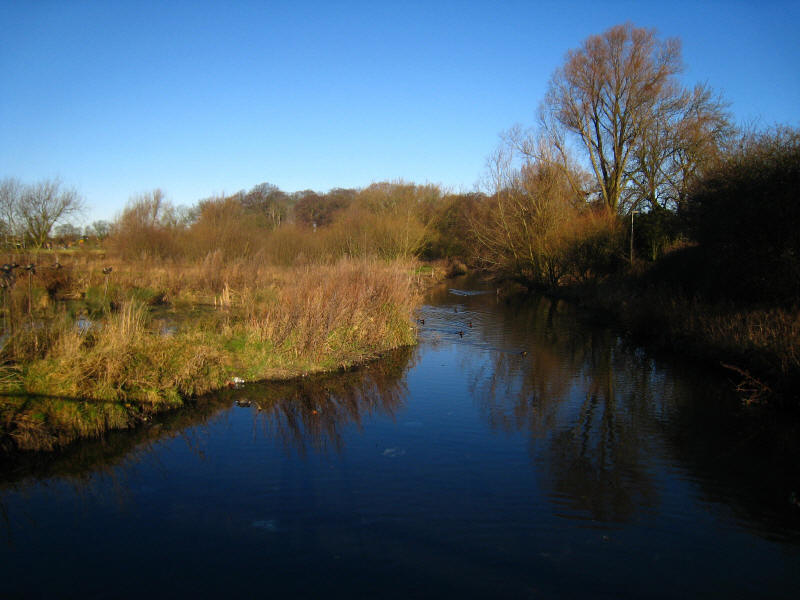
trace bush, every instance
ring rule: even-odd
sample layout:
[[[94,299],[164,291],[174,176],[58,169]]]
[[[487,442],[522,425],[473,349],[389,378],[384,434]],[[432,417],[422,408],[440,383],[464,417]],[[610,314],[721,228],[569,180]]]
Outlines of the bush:
[[[800,197],[800,130],[780,128],[773,131],[745,137],[739,147],[697,182],[690,195],[683,216],[693,237],[704,251],[710,293],[750,301],[774,300],[795,301],[800,293]]]
[[[658,208],[635,216],[634,229],[634,245],[637,258],[652,261],[656,261],[664,254],[665,250],[677,241],[681,236],[680,219],[676,213],[662,208]]]
[[[565,272],[570,274],[573,280],[582,281],[601,279],[621,271],[627,263],[625,249],[625,227],[621,226],[615,215],[608,213],[605,209],[595,210],[588,209],[573,219],[569,238],[567,238],[563,261]]]

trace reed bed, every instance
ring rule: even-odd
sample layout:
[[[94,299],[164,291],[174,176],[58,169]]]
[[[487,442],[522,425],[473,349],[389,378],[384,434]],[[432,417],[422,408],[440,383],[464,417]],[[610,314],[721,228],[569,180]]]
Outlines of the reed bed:
[[[152,264],[114,259],[87,253],[78,255],[58,269],[39,268],[33,288],[44,300],[26,312],[25,291],[18,285],[8,293],[5,315],[10,324],[1,354],[0,393],[37,394],[90,400],[134,403],[136,410],[152,411],[180,405],[183,399],[217,389],[234,381],[292,377],[307,373],[346,367],[416,341],[411,315],[418,302],[412,263],[344,259],[333,264],[292,267],[268,266],[254,257],[237,261],[225,260],[213,252],[198,262],[161,261]],[[176,319],[177,327],[166,332],[154,326],[154,310]]]

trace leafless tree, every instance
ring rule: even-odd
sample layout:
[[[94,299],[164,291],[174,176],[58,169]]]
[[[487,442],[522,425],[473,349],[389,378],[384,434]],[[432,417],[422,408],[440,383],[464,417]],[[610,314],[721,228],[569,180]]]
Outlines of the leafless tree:
[[[561,168],[546,140],[536,140],[515,129],[503,136],[503,141],[489,158],[486,186],[489,195],[482,214],[473,215],[470,225],[474,237],[481,249],[480,260],[484,267],[523,283],[539,286],[556,286],[567,266],[564,259],[572,225],[586,206],[582,195],[574,191],[582,188],[580,171],[568,171]]]
[[[97,220],[92,223],[91,226],[87,226],[85,230],[87,236],[88,235],[94,236],[99,240],[103,240],[108,237],[112,230],[112,224],[105,220]]]
[[[81,213],[83,209],[83,202],[74,189],[64,189],[59,179],[49,179],[23,187],[18,199],[17,213],[18,217],[18,226],[27,241],[37,248],[42,247],[46,242],[55,224],[60,223],[70,217]]]
[[[7,178],[0,181],[0,233],[3,237],[3,241],[5,246],[9,244],[11,237],[17,233],[19,216],[18,211],[20,199],[22,192],[23,186],[17,179],[11,178]]]
[[[565,63],[552,77],[542,110],[542,120],[557,147],[566,155],[568,141],[566,133],[573,136],[585,151],[597,183],[599,195],[609,210],[617,211],[624,193],[632,178],[631,164],[633,155],[652,123],[653,114],[659,106],[669,105],[672,98],[681,94],[674,77],[681,71],[680,42],[676,39],[658,40],[653,30],[635,27],[628,23],[611,28],[602,34],[589,37],[580,48],[568,52]]]
[[[169,219],[169,214],[172,210],[171,204],[166,201],[165,195],[161,189],[155,189],[131,198],[124,210],[120,221],[129,221],[136,224],[141,227],[154,227],[161,224],[164,219]]]
[[[243,194],[241,201],[243,206],[250,211],[259,216],[263,219],[265,224],[271,229],[276,229],[287,219],[289,206],[290,202],[289,195],[282,191],[276,186],[266,182],[254,186],[247,194]]]
[[[81,237],[81,229],[78,227],[70,223],[63,223],[54,227],[53,234],[56,239],[65,242],[73,242]]]
[[[691,183],[710,165],[719,157],[721,151],[732,138],[734,131],[727,110],[727,104],[706,85],[696,85],[692,91],[686,90],[665,98],[653,108],[650,120],[644,128],[632,154],[630,165],[630,187],[621,203],[629,210],[634,210],[643,203],[651,209],[665,208],[674,209],[685,200]]]

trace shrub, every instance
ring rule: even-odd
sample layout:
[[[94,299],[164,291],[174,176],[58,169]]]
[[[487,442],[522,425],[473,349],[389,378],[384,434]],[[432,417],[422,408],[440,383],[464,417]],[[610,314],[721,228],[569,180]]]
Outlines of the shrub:
[[[704,251],[709,293],[747,300],[796,300],[800,291],[800,184],[800,130],[779,127],[773,131],[745,137],[738,149],[732,152],[694,186],[683,214],[692,236]]]

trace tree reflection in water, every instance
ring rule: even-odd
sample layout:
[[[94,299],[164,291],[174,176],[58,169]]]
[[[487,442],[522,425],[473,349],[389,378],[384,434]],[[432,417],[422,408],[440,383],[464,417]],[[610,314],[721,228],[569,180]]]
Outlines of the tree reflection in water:
[[[783,537],[799,530],[800,502],[798,428],[791,419],[754,412],[740,404],[721,378],[705,369],[669,358],[663,362],[626,341],[607,327],[595,327],[570,304],[541,297],[522,302],[498,303],[493,296],[474,297],[456,311],[482,323],[471,333],[479,339],[468,342],[491,351],[482,355],[464,351],[462,369],[471,375],[471,390],[482,416],[493,430],[527,433],[531,457],[541,485],[546,488],[558,514],[572,518],[612,522],[629,521],[642,511],[655,510],[665,490],[655,474],[674,461],[683,472],[678,476],[698,486],[708,501],[729,505],[749,527],[761,535]],[[436,297],[436,304],[466,303],[463,298]],[[451,305],[441,313],[453,313]]]
[[[413,364],[416,348],[404,348],[386,354],[382,359],[357,370],[332,377],[308,378],[282,383],[267,383],[247,387],[246,400],[258,408],[255,418],[255,429],[268,436],[280,439],[287,450],[293,449],[304,457],[309,450],[320,452],[331,450],[339,452],[343,449],[342,431],[349,426],[361,427],[364,419],[378,414],[394,417],[403,406],[407,395],[404,375]]]
[[[530,434],[532,456],[558,510],[574,516],[606,521],[627,521],[638,511],[651,507],[657,502],[657,491],[646,465],[653,444],[654,412],[665,382],[627,349],[623,350],[621,340],[607,329],[596,330],[577,323],[574,311],[560,302],[541,297],[529,304],[496,311],[497,320],[482,330],[490,333],[492,344],[500,348],[526,348],[527,355],[509,351],[494,352],[489,369],[479,369],[473,380],[473,393],[490,425],[496,429],[526,431]]]
[[[57,452],[0,452],[0,490],[19,489],[29,482],[55,477],[79,488],[91,482],[92,478],[108,476],[114,478],[121,477],[120,466],[132,466],[158,443],[178,437],[202,460],[203,451],[198,439],[209,435],[213,420],[234,403],[253,406],[255,430],[258,434],[279,436],[287,450],[293,448],[304,454],[309,447],[315,450],[330,448],[342,450],[341,429],[350,424],[358,426],[367,415],[376,414],[394,415],[404,401],[406,392],[403,376],[413,363],[416,348],[404,348],[386,354],[383,358],[348,372],[314,376],[282,382],[266,382],[251,384],[241,389],[232,389],[193,400],[187,408],[156,416],[151,423],[133,430],[108,432],[102,439],[78,441]],[[67,401],[62,399],[32,398],[25,400],[30,404]]]

